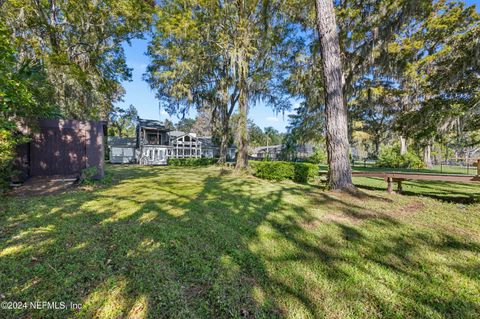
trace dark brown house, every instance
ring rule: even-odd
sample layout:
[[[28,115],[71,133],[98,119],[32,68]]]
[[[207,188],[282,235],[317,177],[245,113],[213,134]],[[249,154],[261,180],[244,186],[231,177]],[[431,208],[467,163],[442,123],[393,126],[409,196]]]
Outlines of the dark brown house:
[[[90,167],[97,167],[96,179],[103,177],[104,171],[104,131],[105,123],[100,121],[55,120],[39,120],[37,131],[31,134],[31,142],[21,145],[17,149],[17,157],[15,160],[15,167],[20,173],[20,180],[24,180],[30,177],[41,176],[57,176],[73,178],[79,177],[84,169]]]

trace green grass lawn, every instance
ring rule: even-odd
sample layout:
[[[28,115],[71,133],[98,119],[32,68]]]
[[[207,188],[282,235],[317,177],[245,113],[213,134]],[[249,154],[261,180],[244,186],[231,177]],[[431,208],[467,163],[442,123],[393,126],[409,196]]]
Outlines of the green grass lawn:
[[[63,301],[83,304],[81,310],[0,310],[1,318],[254,318],[479,318],[480,312],[480,185],[405,182],[406,195],[386,194],[384,182],[378,179],[360,178],[354,180],[365,194],[356,196],[324,191],[318,186],[283,182],[279,183],[234,175],[214,167],[208,168],[109,166],[108,171],[113,177],[112,184],[88,190],[80,189],[63,194],[40,197],[2,199],[0,218],[0,301]]]

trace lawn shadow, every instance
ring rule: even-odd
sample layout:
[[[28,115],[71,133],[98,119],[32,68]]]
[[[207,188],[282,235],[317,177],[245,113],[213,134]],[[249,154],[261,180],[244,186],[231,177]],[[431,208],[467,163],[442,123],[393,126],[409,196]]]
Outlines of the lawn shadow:
[[[58,300],[65,298],[84,304],[79,317],[217,318],[237,317],[260,318],[289,317],[292,306],[300,314],[312,317],[331,316],[328,302],[337,303],[343,312],[355,316],[408,314],[416,316],[439,311],[457,318],[480,312],[478,305],[437,291],[430,277],[442,267],[425,268],[423,256],[418,256],[418,246],[434,250],[480,253],[478,244],[438,232],[426,234],[411,230],[400,221],[388,215],[368,211],[345,196],[330,192],[321,192],[315,187],[290,183],[272,183],[252,178],[225,175],[216,169],[204,169],[170,168],[114,167],[116,175],[112,185],[89,192],[81,191],[12,203],[1,218],[0,291],[13,300]],[[379,279],[379,269],[389,269],[397,280],[411,285],[407,287]],[[311,211],[313,206],[332,211],[343,219],[324,219]],[[32,317],[64,317],[73,313],[67,311],[38,311]],[[374,288],[381,280],[382,287],[398,297],[394,301]],[[31,315],[27,310],[8,313],[12,317]],[[452,265],[463,273],[472,274],[474,270],[467,267]],[[364,304],[373,303],[375,309],[365,313]],[[381,197],[372,196],[362,200],[384,201]],[[376,238],[371,229],[384,233],[382,237]],[[359,285],[358,277],[366,282]]]

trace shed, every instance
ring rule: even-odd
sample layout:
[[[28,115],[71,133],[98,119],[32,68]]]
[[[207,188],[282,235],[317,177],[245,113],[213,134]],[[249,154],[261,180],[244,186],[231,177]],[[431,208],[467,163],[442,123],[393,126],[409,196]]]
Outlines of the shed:
[[[126,138],[113,136],[109,136],[107,142],[109,149],[109,157],[110,163],[120,164],[131,163],[135,163],[136,159],[135,153],[136,149],[136,138]]]
[[[104,174],[104,135],[105,123],[101,121],[56,120],[55,120],[39,120],[38,125],[38,130],[31,134],[31,139],[29,143],[21,145],[17,148],[17,156],[14,163],[16,169],[21,172],[21,180],[25,180],[29,177],[41,176],[50,177],[57,176],[73,178],[79,177],[84,169],[90,167],[97,167],[97,173],[93,178],[101,178]]]

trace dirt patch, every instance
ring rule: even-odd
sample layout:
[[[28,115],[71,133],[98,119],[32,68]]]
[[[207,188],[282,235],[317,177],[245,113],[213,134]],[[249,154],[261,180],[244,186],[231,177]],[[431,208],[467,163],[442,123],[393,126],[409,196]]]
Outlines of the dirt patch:
[[[312,219],[314,220],[309,220],[301,223],[304,228],[312,230],[317,228],[321,223],[321,221],[316,219]]]
[[[421,211],[425,206],[424,202],[418,201],[414,201],[402,207],[401,209],[390,212],[385,212],[389,215],[394,216],[407,216],[415,214]]]
[[[219,176],[232,175],[233,169],[229,168],[222,167],[220,170],[219,175]]]
[[[340,214],[336,214],[332,213],[333,214],[329,214],[322,216],[322,220],[328,222],[348,223],[352,223],[357,222],[359,221],[348,216]]]
[[[417,201],[409,204],[405,207],[405,211],[410,213],[417,212],[419,210],[423,209],[425,206],[423,202],[419,202]]]
[[[369,212],[360,212],[353,210],[348,210],[341,213],[332,213],[324,215],[321,219],[324,221],[331,222],[347,223],[356,224],[360,223],[366,220],[377,218],[379,217],[377,214]]]
[[[189,300],[197,298],[205,294],[209,290],[211,286],[208,284],[193,284],[185,288],[185,297]]]
[[[354,201],[356,203],[361,202],[367,200],[372,200],[382,202],[386,202],[390,203],[394,201],[388,197],[380,196],[367,192],[358,188],[349,188],[351,189],[336,190],[332,190],[325,192],[333,197],[350,201]]]
[[[343,223],[358,224],[364,222],[362,221],[378,218],[382,219],[383,218],[394,219],[395,217],[399,217],[412,215],[418,213],[424,209],[425,205],[422,201],[414,201],[404,206],[399,209],[393,210],[384,210],[383,212],[379,212],[362,210],[351,209],[347,209],[340,207],[337,209],[342,212],[334,212],[325,214],[321,218],[322,221],[329,222]],[[305,224],[305,228],[313,228],[317,227],[319,222],[317,220],[317,224],[312,223],[311,225]]]
[[[73,188],[77,185],[75,178],[68,178],[64,177],[60,178],[52,177],[47,178],[39,177],[35,177],[29,179],[19,187],[15,188],[8,192],[8,196],[42,196],[47,195],[58,194],[63,193]]]
[[[354,224],[359,224],[365,220],[373,219],[379,217],[379,215],[371,212],[360,212],[353,210],[349,210],[336,213],[332,212],[333,213],[328,213],[320,217],[320,219],[314,219],[303,222],[302,226],[306,229],[312,230],[317,228],[321,223],[326,222]]]

